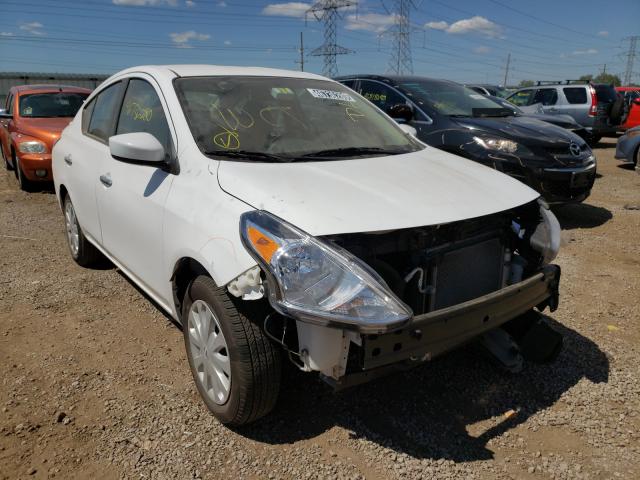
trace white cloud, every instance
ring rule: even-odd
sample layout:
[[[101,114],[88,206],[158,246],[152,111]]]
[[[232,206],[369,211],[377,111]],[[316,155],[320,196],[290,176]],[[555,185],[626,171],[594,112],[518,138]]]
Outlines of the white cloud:
[[[609,36],[609,32],[605,30],[604,30],[597,32],[597,35],[601,37],[607,37]]]
[[[210,38],[210,34],[203,34],[195,31],[192,30],[179,33],[170,33],[169,35],[171,39],[177,47],[182,48],[192,48],[192,45],[188,44],[191,40],[204,41]]]
[[[0,32],[0,36],[7,37],[13,36],[14,35],[13,32],[8,32],[2,31],[4,32]]]
[[[470,18],[459,20],[451,24],[443,21],[433,22],[429,22],[425,24],[425,27],[433,29],[445,31],[451,34],[464,34],[473,33],[482,35],[491,38],[503,38],[503,28],[484,17],[480,16],[475,16]]]
[[[227,7],[227,3],[223,0],[221,1],[220,1],[215,5],[222,8]]]
[[[474,53],[481,54],[485,54],[489,53],[491,49],[489,47],[485,46],[477,46],[472,49]]]
[[[299,18],[303,18],[311,6],[311,4],[299,2],[287,2],[289,3],[268,4],[262,11],[262,15],[275,16],[283,16]]]
[[[43,26],[44,25],[39,22],[28,22],[30,23],[25,23],[21,24],[19,28],[22,30],[26,31],[34,35],[43,35],[46,33],[42,30]]]
[[[196,4],[197,3],[191,0],[186,0],[185,3],[186,6],[189,7],[194,7]]]
[[[112,0],[112,3],[116,5],[141,6],[152,6],[156,5],[167,4],[171,6],[177,6],[179,0]]]
[[[229,40],[225,40],[224,43],[224,45],[229,46],[233,43]]]
[[[436,22],[429,22],[425,24],[425,27],[437,30],[446,30],[449,26],[447,22],[443,21],[438,21]]]
[[[380,33],[392,26],[396,19],[396,15],[387,15],[372,13],[365,14],[357,15],[351,14],[346,17],[347,23],[344,28],[351,30],[362,30]]]
[[[593,55],[598,53],[598,50],[593,48],[588,48],[590,49],[582,50],[576,50],[572,52],[572,55]]]

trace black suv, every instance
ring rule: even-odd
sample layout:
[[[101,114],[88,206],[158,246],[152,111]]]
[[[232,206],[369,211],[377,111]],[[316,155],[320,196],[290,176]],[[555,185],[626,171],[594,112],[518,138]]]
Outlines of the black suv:
[[[549,203],[581,202],[588,197],[596,177],[596,159],[587,143],[580,137],[564,129],[530,117],[521,115],[472,90],[453,82],[414,76],[353,75],[336,78],[375,104],[398,122],[408,124],[416,129],[418,138],[427,144],[485,164],[519,179],[542,194]]]

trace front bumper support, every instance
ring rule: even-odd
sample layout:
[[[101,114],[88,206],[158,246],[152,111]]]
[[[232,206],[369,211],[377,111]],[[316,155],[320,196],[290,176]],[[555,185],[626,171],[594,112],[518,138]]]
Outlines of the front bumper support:
[[[464,303],[414,317],[409,324],[397,331],[382,335],[367,335],[363,341],[363,369],[367,370],[407,360],[429,360],[513,319],[535,307],[541,310],[548,305],[553,312],[558,306],[558,287],[561,269],[555,265],[547,265],[538,273],[523,281]]]

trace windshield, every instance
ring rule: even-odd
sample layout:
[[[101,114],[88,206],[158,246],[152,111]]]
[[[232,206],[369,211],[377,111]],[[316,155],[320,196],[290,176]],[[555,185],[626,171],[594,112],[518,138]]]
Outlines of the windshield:
[[[420,80],[420,81],[401,83],[400,86],[406,94],[416,101],[419,105],[429,107],[442,115],[458,117],[485,116],[498,116],[513,115],[512,111],[503,107],[484,95],[477,93],[469,88],[453,83],[438,81]]]
[[[334,82],[309,79],[274,77],[217,76],[213,77],[188,77],[175,79],[175,88],[194,137],[200,149],[206,154],[241,158],[245,153],[247,158],[259,161],[291,160],[303,157],[311,158],[315,155],[326,157],[352,158],[360,156],[383,155],[411,152],[423,148],[376,108],[343,85]]]
[[[53,93],[49,93],[27,94],[20,96],[19,105],[20,116],[29,118],[54,117],[73,117],[82,105],[88,94],[80,93],[57,92]]]

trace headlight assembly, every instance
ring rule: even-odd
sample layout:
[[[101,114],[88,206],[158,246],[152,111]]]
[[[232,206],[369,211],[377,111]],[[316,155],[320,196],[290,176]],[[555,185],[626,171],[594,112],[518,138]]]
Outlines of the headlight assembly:
[[[485,138],[474,136],[473,139],[477,144],[484,148],[488,150],[500,152],[511,153],[516,153],[519,147],[518,143],[510,140],[495,138]]]
[[[548,264],[556,258],[560,247],[561,237],[561,229],[557,218],[544,202],[540,202],[540,213],[542,220],[537,226],[530,238],[530,244],[533,249],[540,253],[544,264]]]
[[[354,328],[367,333],[379,333],[404,324],[412,315],[411,310],[396,297],[368,267],[346,252],[311,236],[267,212],[253,211],[242,214],[240,223],[241,235],[244,246],[263,267],[271,278],[269,296],[271,304],[276,310],[304,321],[326,325],[335,324]]]
[[[25,141],[18,144],[18,148],[21,153],[46,153],[47,150],[45,144],[39,141]]]

